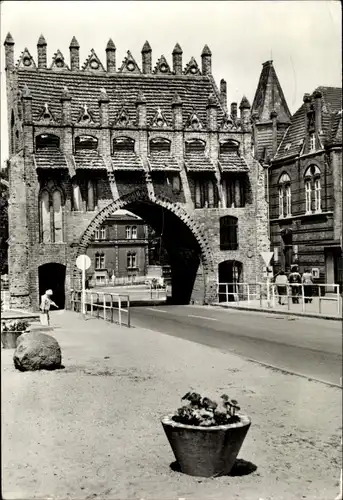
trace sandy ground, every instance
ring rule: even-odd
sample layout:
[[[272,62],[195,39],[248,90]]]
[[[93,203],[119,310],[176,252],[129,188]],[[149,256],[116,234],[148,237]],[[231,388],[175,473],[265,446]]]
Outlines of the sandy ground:
[[[12,364],[13,350],[2,350],[2,494],[4,499],[90,499],[199,500],[205,499],[276,500],[311,499],[333,500],[337,494],[341,462],[341,390],[262,367],[218,350],[147,330],[122,328],[94,319],[82,320],[76,313],[53,314],[54,335],[61,344],[65,369],[53,372],[19,373]],[[197,478],[182,474],[170,466],[175,460],[159,419],[179,405],[179,400],[190,388],[211,396],[220,396],[224,391],[237,400],[253,421],[240,453],[238,466],[230,476],[213,479]]]

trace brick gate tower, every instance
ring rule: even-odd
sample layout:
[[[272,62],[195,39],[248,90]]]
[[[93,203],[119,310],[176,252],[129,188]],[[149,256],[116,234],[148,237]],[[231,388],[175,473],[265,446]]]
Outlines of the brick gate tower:
[[[79,286],[79,273],[75,265],[76,256],[86,252],[95,232],[118,208],[124,208],[140,216],[162,236],[172,269],[172,299],[174,303],[209,303],[216,300],[217,282],[261,282],[263,262],[259,252],[269,250],[263,167],[253,158],[250,104],[244,96],[239,106],[233,102],[228,111],[226,82],[222,80],[218,90],[212,75],[210,50],[206,45],[202,51],[200,68],[194,57],[184,66],[181,48],[177,43],[172,53],[172,66],[162,54],[153,67],[152,51],[148,42],[143,45],[141,68],[129,51],[123,62],[117,66],[116,48],[112,40],[107,43],[105,67],[93,49],[81,68],[79,57],[79,45],[74,36],[70,45],[70,65],[58,49],[48,66],[45,38],[40,36],[37,46],[38,56],[36,62],[26,48],[14,65],[14,40],[8,33],[5,44],[10,155],[10,187],[9,220],[10,229],[9,264],[11,306],[37,310],[40,294],[48,286],[53,289],[61,307],[68,303],[71,289]]]

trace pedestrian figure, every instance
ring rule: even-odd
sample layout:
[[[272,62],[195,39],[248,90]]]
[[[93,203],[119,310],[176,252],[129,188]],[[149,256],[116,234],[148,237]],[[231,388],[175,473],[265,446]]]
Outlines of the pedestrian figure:
[[[40,317],[42,325],[50,325],[50,314],[49,316],[50,307],[53,306],[57,308],[58,310],[58,307],[55,302],[52,301],[50,297],[54,294],[53,293],[51,289],[50,289],[45,292],[45,294],[41,296],[41,302],[40,307],[41,313]]]
[[[291,286],[292,302],[295,303],[299,303],[300,287],[301,281],[301,276],[296,265],[295,265],[291,267],[291,272],[288,278],[289,283]]]
[[[305,269],[305,270],[302,276],[302,282],[304,285],[304,297],[305,303],[310,303],[312,302],[313,288],[313,276],[309,269]]]
[[[287,277],[284,271],[282,270],[281,270],[276,277],[275,281],[276,287],[277,285],[278,302],[280,305],[284,305],[282,297],[287,295],[287,286],[288,282]]]

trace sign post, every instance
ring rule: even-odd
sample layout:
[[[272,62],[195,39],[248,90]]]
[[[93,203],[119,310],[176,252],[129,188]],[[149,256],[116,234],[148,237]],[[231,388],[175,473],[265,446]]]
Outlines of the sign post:
[[[267,280],[266,284],[267,288],[267,307],[269,308],[271,307],[270,300],[270,280],[272,273],[271,271],[270,273],[269,265],[274,252],[261,252],[260,254],[263,259],[264,262],[266,267],[265,274]]]
[[[90,258],[85,254],[81,254],[83,255],[78,256],[76,260],[76,265],[82,272],[82,290],[81,294],[82,314],[84,315],[86,314],[85,299],[85,282],[86,270],[90,267],[91,263],[91,262]]]

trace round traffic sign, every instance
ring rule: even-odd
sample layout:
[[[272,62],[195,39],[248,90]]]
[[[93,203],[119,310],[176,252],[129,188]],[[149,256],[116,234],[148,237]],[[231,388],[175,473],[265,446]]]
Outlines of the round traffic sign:
[[[88,269],[91,265],[91,259],[85,254],[81,254],[83,255],[79,255],[76,260],[76,265],[80,270],[84,271]]]

